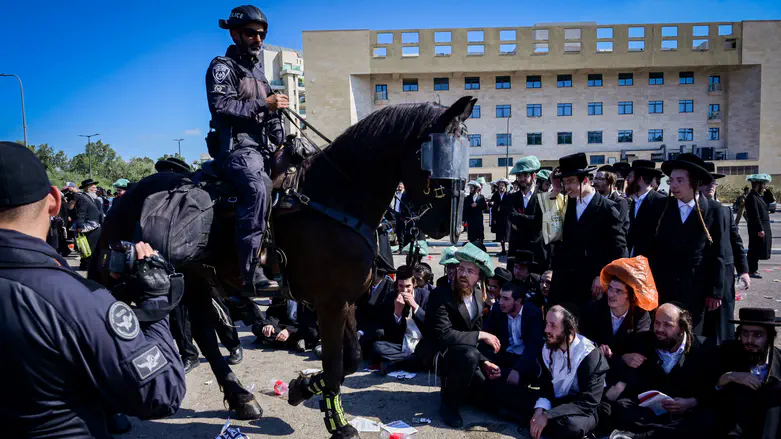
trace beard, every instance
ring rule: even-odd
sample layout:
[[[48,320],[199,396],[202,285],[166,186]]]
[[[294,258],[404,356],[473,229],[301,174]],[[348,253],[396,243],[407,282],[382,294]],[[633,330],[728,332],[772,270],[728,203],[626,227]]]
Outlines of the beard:
[[[757,352],[753,352],[746,349],[745,348],[747,345],[744,345],[744,350],[743,352],[745,356],[747,362],[752,365],[758,365],[763,364],[767,361],[768,357],[768,348],[762,349],[755,345],[749,345],[753,347]]]
[[[249,43],[242,39],[240,46],[243,51],[250,55],[255,57],[259,57],[262,50],[262,43],[256,42]]]
[[[461,298],[467,297],[473,293],[472,286],[470,286],[467,278],[463,277],[458,277],[454,279],[453,285],[453,289],[457,295]]]
[[[546,339],[545,343],[551,351],[564,348],[565,344],[565,333],[558,334],[557,336],[549,336],[546,332]]]
[[[637,181],[637,178],[630,183],[626,185],[626,193],[629,197],[639,192],[639,185]]]
[[[667,351],[669,352],[672,349],[677,345],[683,341],[684,334],[682,333],[677,336],[678,337],[673,337],[669,338],[659,339],[657,334],[656,341],[656,348],[660,350]]]

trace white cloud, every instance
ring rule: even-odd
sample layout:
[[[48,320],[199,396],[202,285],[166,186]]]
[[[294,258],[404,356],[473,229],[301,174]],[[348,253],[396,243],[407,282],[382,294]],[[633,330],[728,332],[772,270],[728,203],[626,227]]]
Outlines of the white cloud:
[[[185,130],[184,132],[184,135],[189,136],[199,135],[201,134],[201,130],[198,128],[196,128],[194,129]]]

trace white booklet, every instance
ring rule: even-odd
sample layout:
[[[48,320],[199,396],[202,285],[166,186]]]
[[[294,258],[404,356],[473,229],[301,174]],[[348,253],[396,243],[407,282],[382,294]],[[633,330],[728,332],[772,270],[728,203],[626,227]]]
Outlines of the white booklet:
[[[640,407],[645,407],[649,408],[658,416],[668,412],[662,407],[661,402],[674,399],[669,396],[661,392],[652,390],[642,393],[638,397]]]

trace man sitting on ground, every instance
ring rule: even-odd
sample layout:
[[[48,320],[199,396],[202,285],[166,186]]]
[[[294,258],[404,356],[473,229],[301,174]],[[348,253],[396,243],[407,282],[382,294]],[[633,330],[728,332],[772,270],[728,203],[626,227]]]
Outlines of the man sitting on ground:
[[[454,256],[458,248],[454,246],[446,247],[442,252],[439,264],[445,267],[445,272],[443,276],[437,279],[435,286],[440,287],[450,285],[455,277],[457,268],[459,264],[458,260]]]
[[[402,266],[397,270],[395,284],[397,294],[392,315],[387,316],[385,326],[385,341],[374,342],[373,349],[375,356],[381,363],[381,371],[383,375],[395,370],[416,371],[423,369],[423,364],[419,357],[415,355],[416,348],[422,338],[422,329],[426,315],[425,309],[430,293],[426,288],[415,288],[415,278],[412,271],[406,266]]]
[[[539,283],[540,275],[532,272],[536,270],[538,265],[534,258],[534,253],[527,250],[512,250],[508,259],[508,268],[513,274],[513,282],[521,286],[528,293],[532,295],[536,294],[539,289]]]
[[[604,388],[605,377],[609,368],[608,363],[594,343],[578,333],[577,319],[571,311],[560,305],[554,305],[547,313],[545,330],[546,342],[538,361],[538,367],[540,371],[541,394],[534,406],[534,414],[529,425],[530,432],[533,439],[544,437],[570,439],[581,439],[595,430],[598,424],[597,409],[601,401]]]
[[[372,353],[372,346],[375,341],[385,340],[385,327],[386,317],[394,310],[394,302],[397,296],[393,280],[388,274],[396,271],[386,268],[378,267],[376,277],[369,293],[362,296],[356,304],[356,318],[360,344],[363,353],[368,354]]]
[[[667,303],[660,306],[655,313],[654,330],[637,334],[633,339],[624,356],[624,362],[616,362],[616,383],[609,382],[605,396],[610,402],[613,425],[625,431],[616,430],[610,435],[611,439],[643,438],[711,438],[716,420],[712,411],[705,407],[716,383],[714,371],[712,349],[703,344],[703,338],[693,336],[692,321],[689,313],[673,303]],[[668,397],[661,402],[662,410],[658,413],[648,407],[641,406],[640,395],[650,391],[660,392]]]
[[[273,300],[266,313],[266,317],[252,324],[252,332],[257,338],[256,343],[267,342],[275,349],[294,349],[299,352],[304,352],[315,347],[319,340],[319,333],[316,312],[312,309],[293,300],[277,298]]]

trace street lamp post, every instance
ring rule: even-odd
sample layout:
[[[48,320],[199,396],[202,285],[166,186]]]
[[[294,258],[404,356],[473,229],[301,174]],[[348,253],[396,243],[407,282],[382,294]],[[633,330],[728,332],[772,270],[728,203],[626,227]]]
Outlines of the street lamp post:
[[[79,135],[79,137],[85,137],[89,140],[88,141],[86,148],[86,152],[88,157],[89,167],[89,178],[92,179],[92,174],[91,155],[89,150],[89,146],[91,143],[91,137],[101,135],[98,133],[94,133],[96,134],[84,135]]]
[[[28,144],[27,133],[26,114],[25,109],[24,92],[23,85],[21,80],[18,76],[14,74],[10,74],[0,73],[0,77],[13,77],[17,79],[19,83],[21,96],[22,114],[23,127],[24,137],[24,143],[26,147]]]
[[[506,138],[506,149],[505,166],[506,170],[505,175],[506,173],[505,178],[508,178],[509,174],[509,169],[508,165],[509,157],[509,145],[511,137],[510,136],[509,124],[510,122],[511,114],[510,114],[507,119]]]
[[[181,152],[181,141],[185,140],[182,138],[178,139],[172,139],[178,143],[178,153],[180,157],[182,157]]]

